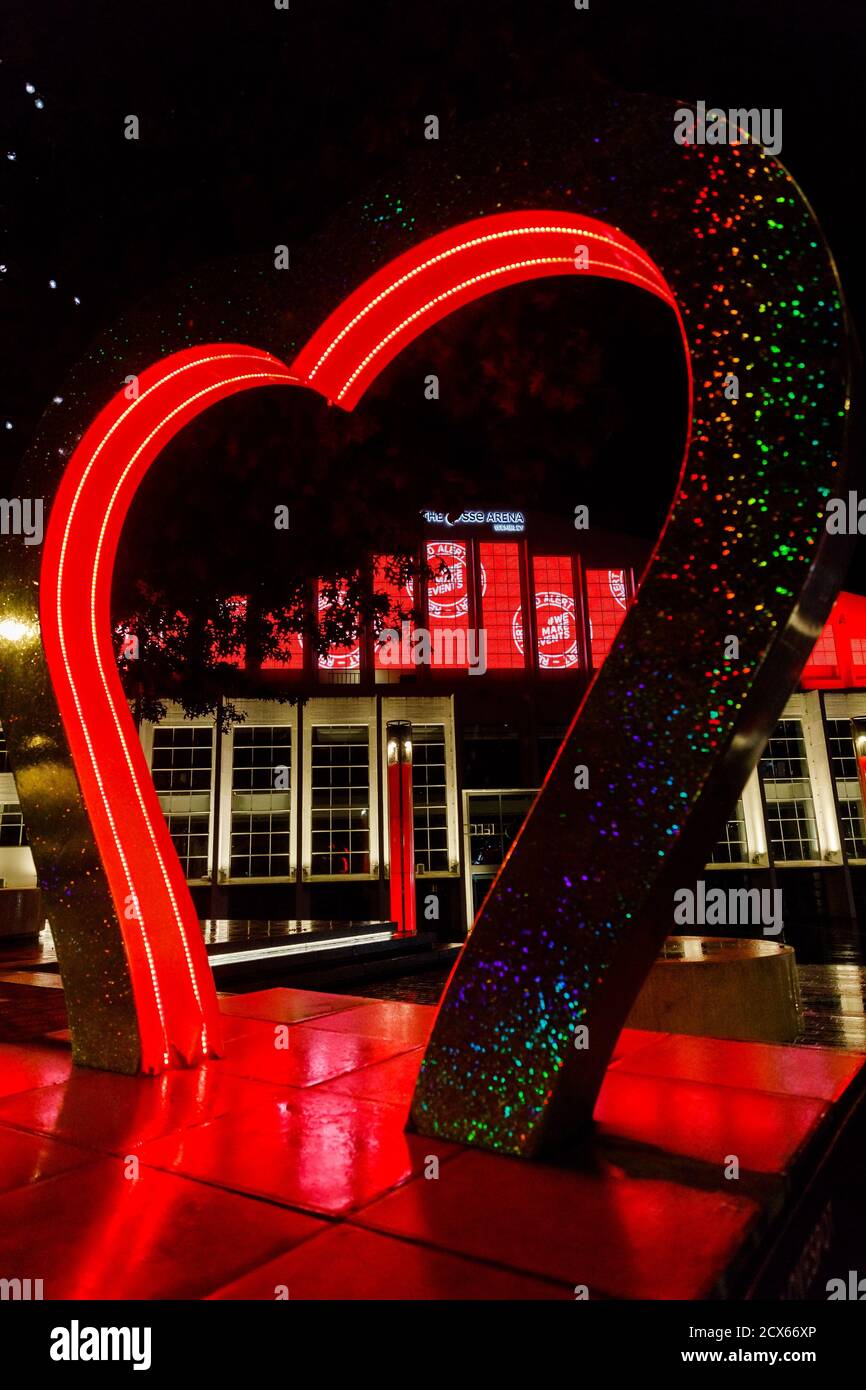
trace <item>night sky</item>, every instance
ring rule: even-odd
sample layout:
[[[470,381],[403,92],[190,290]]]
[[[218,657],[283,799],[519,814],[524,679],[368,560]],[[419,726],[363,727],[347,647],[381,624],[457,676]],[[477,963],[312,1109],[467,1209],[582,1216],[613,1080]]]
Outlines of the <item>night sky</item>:
[[[861,0],[839,3],[626,4],[596,0],[582,13],[568,0],[529,3],[351,4],[293,0],[287,13],[268,0],[123,6],[112,0],[33,4],[33,0],[4,0],[0,53],[3,177],[0,290],[4,304],[0,416],[3,495],[14,495],[14,468],[73,365],[100,331],[167,280],[222,257],[272,257],[275,244],[298,245],[369,185],[431,147],[423,138],[424,116],[439,115],[440,147],[470,122],[578,89],[591,73],[622,87],[719,105],[783,108],[783,160],[811,200],[834,252],[855,322],[862,325],[865,292],[855,184],[863,143],[862,85],[866,50]],[[652,539],[665,513],[681,456],[685,386],[675,329],[663,307],[627,287],[583,286],[579,303],[539,286],[520,287],[475,306],[434,331],[433,351],[457,364],[436,435],[407,418],[387,449],[372,429],[340,442],[315,519],[334,549],[315,561],[342,559],[349,516],[357,518],[365,500],[350,491],[360,461],[367,491],[411,511],[445,493],[505,506],[540,505],[555,512],[586,499],[598,524]],[[237,543],[236,504],[256,505],[250,477],[285,466],[285,407],[264,391],[227,403],[187,430],[156,466],[126,526],[135,536],[135,568],[171,583],[171,555],[191,553],[194,529],[184,495],[207,498],[209,534],[228,583],[242,583],[250,558]],[[866,593],[866,558],[862,544],[848,583]],[[421,370],[409,353],[384,388],[399,392],[400,371]],[[141,139],[124,140],[124,117],[140,119]],[[374,530],[389,508],[381,499],[367,520]],[[119,567],[134,565],[127,543]]]

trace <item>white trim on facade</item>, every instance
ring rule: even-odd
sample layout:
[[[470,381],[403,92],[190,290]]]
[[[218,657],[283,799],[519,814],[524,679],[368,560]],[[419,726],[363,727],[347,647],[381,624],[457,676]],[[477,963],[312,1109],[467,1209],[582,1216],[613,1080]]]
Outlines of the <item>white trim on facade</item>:
[[[209,791],[207,859],[208,871],[204,876],[187,880],[190,884],[199,885],[209,883],[211,879],[210,866],[213,862],[214,826],[214,794],[216,751],[215,720],[201,718],[189,719],[184,715],[182,707],[178,702],[167,702],[165,717],[157,727],[164,728],[185,726],[196,727],[209,727],[214,733],[213,739]],[[153,745],[155,725],[150,721],[142,721],[138,732],[148,767],[152,770]]]
[[[299,772],[298,703],[286,704],[272,699],[234,700],[236,707],[246,715],[245,722],[222,736],[218,877],[221,884],[236,885],[282,883],[294,880],[297,868],[298,787]],[[289,875],[231,877],[232,787],[234,737],[237,727],[288,728],[291,734]]]
[[[305,702],[303,714],[303,759],[302,768],[303,786],[302,797],[304,806],[310,806],[312,799],[312,728],[363,725],[368,727],[369,773],[369,871],[363,874],[317,875],[312,873],[312,818],[309,814],[302,816],[302,878],[307,883],[327,883],[377,880],[379,876],[379,811],[380,797],[376,779],[379,764],[377,717],[377,703],[375,697],[349,697],[341,699],[313,698]]]
[[[387,877],[390,872],[390,846],[387,831],[389,810],[388,799],[387,754],[385,731],[387,723],[396,720],[407,720],[414,724],[443,726],[444,732],[446,780],[446,810],[447,850],[449,867],[447,871],[417,875],[424,878],[460,877],[461,860],[458,830],[458,805],[453,696],[409,697],[402,698],[386,696],[381,699],[383,736],[380,760],[380,774],[382,817],[386,831],[383,842],[383,861]]]

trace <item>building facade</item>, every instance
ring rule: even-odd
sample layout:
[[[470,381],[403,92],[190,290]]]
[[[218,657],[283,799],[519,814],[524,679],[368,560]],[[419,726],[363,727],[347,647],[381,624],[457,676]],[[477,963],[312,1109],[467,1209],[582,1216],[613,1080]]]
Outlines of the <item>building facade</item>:
[[[261,697],[236,702],[245,720],[219,736],[212,720],[188,720],[173,706],[161,724],[142,723],[140,734],[158,796],[202,918],[388,920],[390,870],[388,728],[398,722],[411,725],[412,843],[418,925],[448,941],[462,940],[550,765],[586,685],[605,658],[632,599],[647,549],[629,539],[566,527],[548,517],[504,511],[469,511],[451,516],[427,513],[423,582],[391,588],[392,614],[383,633],[362,632],[352,644],[317,657],[293,637],[285,660],[261,670]],[[806,958],[821,959],[828,930],[857,935],[857,917],[866,907],[866,835],[852,720],[866,719],[866,600],[843,594],[817,644],[802,679],[711,855],[706,878],[732,885],[782,888],[786,939]],[[0,751],[0,874],[8,887],[36,882],[4,745]]]

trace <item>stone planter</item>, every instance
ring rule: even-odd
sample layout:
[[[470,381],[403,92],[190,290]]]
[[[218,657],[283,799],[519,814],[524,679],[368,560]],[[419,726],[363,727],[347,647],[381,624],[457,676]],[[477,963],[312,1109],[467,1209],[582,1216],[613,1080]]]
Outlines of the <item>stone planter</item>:
[[[625,1025],[632,1028],[739,1040],[783,1043],[793,1041],[800,1031],[800,1002],[793,947],[764,941],[693,936],[669,938],[646,980]]]

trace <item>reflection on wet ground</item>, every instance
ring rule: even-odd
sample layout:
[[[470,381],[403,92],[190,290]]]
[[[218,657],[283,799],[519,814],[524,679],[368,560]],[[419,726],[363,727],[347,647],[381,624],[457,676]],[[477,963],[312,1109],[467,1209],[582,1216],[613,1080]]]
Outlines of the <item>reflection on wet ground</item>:
[[[800,1045],[834,1047],[851,1050],[866,1051],[866,967],[851,964],[798,966],[803,1014],[803,1032],[796,1041]],[[447,972],[438,971],[398,978],[362,987],[365,996],[411,1003],[437,1004],[447,978]]]
[[[835,965],[810,965],[798,967],[803,1015],[803,1033],[797,1041],[802,1044],[866,1051],[866,1013],[863,1008],[866,997],[866,967],[852,964]]]
[[[848,924],[844,930],[825,932],[821,940],[822,952],[836,958],[822,963],[798,964],[803,1014],[803,1031],[797,1041],[799,1045],[832,1047],[866,1052],[866,966],[859,951],[860,937]],[[39,970],[47,955],[44,945],[29,949],[30,960],[22,960],[21,948],[0,948],[0,1041],[11,1042],[34,1038],[65,1027],[66,1019],[58,975]],[[322,986],[337,994],[361,994],[368,998],[416,1004],[437,1005],[450,972],[448,967],[374,981],[335,983]],[[788,937],[801,961],[805,945]]]

